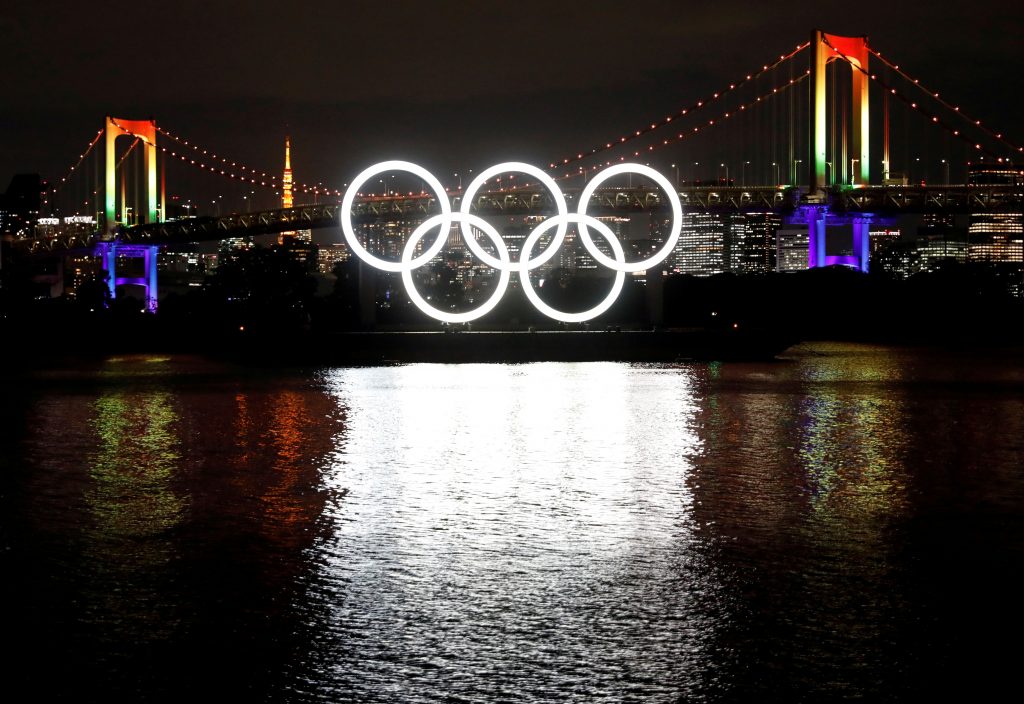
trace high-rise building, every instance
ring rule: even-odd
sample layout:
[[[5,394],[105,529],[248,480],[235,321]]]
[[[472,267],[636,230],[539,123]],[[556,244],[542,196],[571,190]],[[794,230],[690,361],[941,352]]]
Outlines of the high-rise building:
[[[883,229],[869,230],[869,267],[872,271],[878,268],[884,268],[883,261],[889,261],[884,257],[884,253],[900,242],[901,236],[901,230],[892,228],[881,228]]]
[[[669,268],[671,272],[704,276],[724,272],[726,268],[726,259],[725,236],[726,225],[721,215],[717,213],[685,212],[682,217],[682,222],[679,239],[669,258]]]
[[[776,272],[789,272],[807,270],[809,262],[809,235],[806,227],[778,228],[776,236]]]
[[[1013,164],[1009,161],[1000,159],[996,162],[971,164],[968,169],[968,184],[973,185],[1024,185],[1024,167]]]
[[[727,242],[729,270],[740,274],[754,274],[770,272],[776,270],[776,233],[782,225],[782,217],[770,212],[757,213],[734,214],[729,224]]]
[[[987,212],[972,214],[968,230],[968,258],[972,261],[981,261],[993,263],[1024,263],[1024,217],[1023,213]]]

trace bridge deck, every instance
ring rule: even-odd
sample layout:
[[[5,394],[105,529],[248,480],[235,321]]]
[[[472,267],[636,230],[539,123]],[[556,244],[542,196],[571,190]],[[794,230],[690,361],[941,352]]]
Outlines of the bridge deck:
[[[994,211],[1020,211],[1024,206],[1024,185],[999,185],[872,186],[838,189],[812,198],[791,187],[758,186],[754,187],[708,185],[679,189],[679,195],[685,210],[701,212],[766,212],[790,213],[803,205],[825,205],[834,213],[891,215],[901,213],[970,213]],[[117,237],[121,242],[144,244],[177,244],[337,226],[340,204],[330,203],[212,217],[197,217],[118,229]],[[540,188],[479,193],[470,210],[483,215],[539,215],[555,212],[549,192]],[[386,219],[420,219],[439,211],[437,200],[432,194],[390,197],[370,197],[357,200],[352,212],[356,222]],[[639,187],[597,189],[587,210],[594,215],[667,209],[663,193],[655,188]],[[102,238],[100,234],[79,229],[14,240],[16,244],[36,250],[72,249],[90,247]],[[564,191],[571,208],[579,189]],[[461,207],[460,196],[452,196],[453,210]]]

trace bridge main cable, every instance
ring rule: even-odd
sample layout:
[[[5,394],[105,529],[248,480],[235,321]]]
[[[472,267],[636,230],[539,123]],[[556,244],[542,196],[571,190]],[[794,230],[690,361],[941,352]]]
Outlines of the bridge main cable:
[[[970,139],[945,121],[921,107],[907,96],[881,79],[866,70],[830,43],[826,37],[824,41],[837,55],[849,64],[855,70],[859,71],[869,78],[883,87],[892,95],[914,110],[929,118],[931,123],[940,127],[966,143],[973,146],[976,150],[994,158],[1001,158],[997,154]]]
[[[897,65],[892,63],[879,52],[869,46],[868,51],[903,78],[912,83],[928,96],[959,116],[967,122],[985,132],[995,139],[1014,150],[1024,153],[1024,146],[1019,145],[1005,138],[1002,133],[999,133],[985,125],[981,121],[961,110],[959,106],[955,106],[941,97],[939,92],[929,89],[917,79],[910,76]]]
[[[631,156],[638,157],[642,154],[649,153],[661,148],[684,140],[725,121],[750,108],[756,107],[757,104],[772,98],[807,79],[810,75],[809,69],[796,78],[790,79],[785,83],[775,87],[769,92],[757,97],[733,110],[722,113],[701,125],[692,127],[689,131],[679,133],[674,137],[663,138],[659,143],[652,143],[642,150],[635,150]],[[610,160],[590,167],[585,170],[581,167],[578,171],[565,173],[554,177],[556,181],[580,175],[585,172],[596,171],[616,163]],[[618,161],[625,161],[626,156],[621,156]]]
[[[783,55],[777,60],[770,64],[766,64],[758,71],[748,74],[740,80],[730,84],[727,88],[714,93],[711,97],[698,100],[694,103],[677,111],[674,115],[670,115],[657,122],[653,122],[627,136],[623,136],[614,141],[610,141],[584,152],[549,163],[549,170],[566,166],[594,155],[614,148],[645,135],[669,124],[678,117],[685,116],[699,110],[708,104],[734,91],[787,61],[791,59],[810,46],[810,42],[806,42],[797,46],[792,52]]]

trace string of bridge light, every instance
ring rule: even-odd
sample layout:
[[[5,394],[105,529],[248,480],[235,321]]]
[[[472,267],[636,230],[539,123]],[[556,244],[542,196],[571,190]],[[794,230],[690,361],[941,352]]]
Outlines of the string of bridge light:
[[[927,95],[938,102],[952,112],[958,115],[967,122],[980,129],[992,137],[1016,151],[1024,153],[1024,147],[1016,144],[1005,138],[1002,133],[999,133],[985,125],[981,121],[961,110],[959,106],[955,106],[944,99],[940,97],[940,93],[932,90],[925,86],[917,79],[909,75],[898,66],[887,59],[879,52],[868,46],[868,51],[890,68],[895,71],[902,77],[912,83]]]
[[[879,84],[904,104],[928,118],[931,123],[940,127],[966,143],[973,146],[976,150],[998,159],[998,155],[970,139],[958,130],[924,108],[884,81],[878,78],[876,74],[870,73],[831,44],[826,37],[825,42],[835,53],[852,67]]]
[[[725,121],[772,98],[807,79],[810,75],[810,70],[806,70],[801,75],[775,87],[770,91],[732,110],[724,112],[702,124],[687,131],[678,133],[675,137],[664,138],[660,142],[649,145],[644,149],[634,151],[631,156],[636,157],[648,154],[666,146],[678,143]],[[627,157],[623,155],[617,160],[610,160],[587,167],[579,167],[578,170],[552,176],[553,181],[561,181],[598,171],[619,163],[624,163]],[[499,187],[494,192],[505,193],[514,192],[531,188],[536,184],[526,181],[513,186]],[[418,193],[396,194],[398,198],[413,197],[432,197],[422,190]],[[361,193],[357,195],[380,199],[390,198],[388,194],[381,196]],[[461,190],[453,188],[445,188],[445,192],[451,195],[459,195]],[[516,176],[510,175],[508,180],[513,180]]]
[[[555,169],[590,157],[598,153],[612,149],[645,135],[669,124],[674,120],[692,113],[740,88],[745,84],[776,68],[810,46],[811,42],[805,42],[788,54],[781,55],[779,59],[770,64],[763,65],[762,69],[756,72],[748,74],[743,78],[729,85],[726,89],[713,93],[711,97],[698,100],[690,105],[679,110],[676,114],[667,116],[661,120],[648,125],[616,140],[610,140],[585,152],[578,152],[575,156],[571,156],[549,163],[549,169]]]
[[[136,137],[132,143],[129,148],[122,156],[116,165],[114,169],[119,169],[127,158],[134,150],[141,140],[140,141],[140,137]]]
[[[97,132],[96,136],[92,139],[75,164],[69,168],[66,175],[53,188],[52,192],[55,196],[59,192],[61,188],[73,174],[83,162],[103,135],[104,129]]]
[[[228,172],[215,166],[207,166],[201,161],[199,167],[237,180],[246,181],[256,185],[274,188],[281,188],[278,176],[248,167],[235,161],[230,161],[226,158],[200,147],[169,132],[163,128],[157,127],[159,133],[180,144],[187,147],[211,160],[218,161],[229,168]],[[293,183],[293,190],[320,195],[333,195],[339,197],[343,195],[342,191],[325,187],[320,184],[316,186],[303,183]],[[195,161],[162,147],[162,150],[192,165],[196,165]],[[252,176],[231,172],[231,168],[237,169],[243,172],[249,172]]]
[[[810,70],[806,70],[798,78],[789,79],[786,83],[775,87],[768,93],[763,94],[731,111],[727,111],[701,125],[695,126],[684,132],[680,132],[674,137],[664,138],[659,142],[648,145],[645,149],[633,151],[632,157],[637,157],[651,153],[658,149],[674,144],[698,134],[755,106],[802,82],[810,76]],[[556,177],[556,180],[562,180],[601,169],[610,166],[615,162],[609,160],[585,169],[581,167],[576,172],[568,172]],[[619,157],[618,162],[624,162],[627,156],[623,155]]]

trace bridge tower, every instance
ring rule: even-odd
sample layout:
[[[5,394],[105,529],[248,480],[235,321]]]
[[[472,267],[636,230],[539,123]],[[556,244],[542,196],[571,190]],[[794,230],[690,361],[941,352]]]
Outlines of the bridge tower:
[[[828,34],[820,30],[814,30],[811,39],[814,55],[812,68],[813,96],[808,184],[811,194],[825,192],[835,184],[837,169],[835,163],[828,162],[827,77],[828,64],[834,61],[849,62],[852,74],[851,119],[851,141],[849,153],[857,156],[851,158],[851,184],[864,185],[869,182],[870,158],[868,55],[867,36],[847,37]],[[826,207],[812,205],[804,208],[809,231],[809,268],[840,264],[852,267],[864,272],[868,271],[870,215],[854,218],[851,223],[853,231],[853,256],[826,256]]]
[[[107,116],[105,124],[106,159],[105,176],[105,213],[104,232],[108,237],[112,237],[116,224],[116,163],[115,144],[118,137],[124,136],[141,138],[143,143],[146,181],[147,207],[145,213],[145,222],[156,222],[160,220],[157,204],[156,141],[156,120],[128,120]]]
[[[808,183],[812,192],[825,190],[834,185],[836,172],[835,163],[829,171],[827,156],[827,85],[826,80],[828,64],[837,60],[852,63],[851,136],[850,154],[858,155],[850,161],[858,161],[858,168],[853,168],[853,185],[868,184],[870,168],[869,147],[869,90],[867,37],[846,37],[828,34],[820,30],[814,30],[811,41],[814,51],[812,70],[813,90],[813,113],[811,147]]]
[[[145,293],[145,310],[155,314],[157,307],[157,256],[159,247],[154,245],[134,246],[117,243],[115,232],[117,224],[116,213],[116,200],[117,190],[115,145],[117,138],[122,136],[135,137],[142,140],[146,178],[147,207],[144,214],[144,222],[159,222],[162,218],[157,206],[156,146],[156,120],[128,120],[107,116],[105,123],[106,161],[105,174],[105,217],[103,227],[104,239],[96,245],[95,255],[100,256],[112,299],[116,294],[116,286],[128,284],[143,286]],[[142,277],[117,277],[116,266],[118,256],[138,257],[143,259],[144,273]]]

